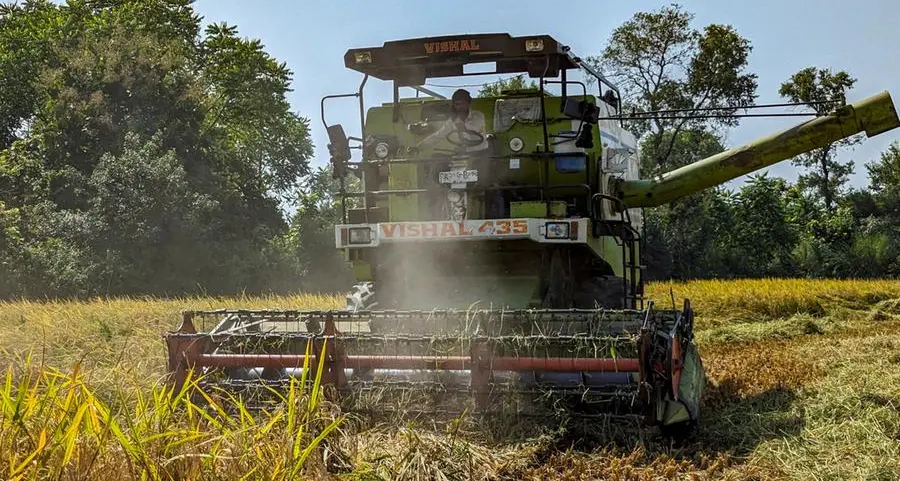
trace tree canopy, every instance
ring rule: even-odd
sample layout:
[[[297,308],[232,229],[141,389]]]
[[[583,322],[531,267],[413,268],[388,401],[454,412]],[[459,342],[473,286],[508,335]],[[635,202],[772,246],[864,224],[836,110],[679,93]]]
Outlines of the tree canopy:
[[[852,88],[857,80],[844,71],[832,72],[829,68],[817,69],[813,67],[807,67],[792,75],[790,79],[782,83],[778,93],[788,101],[806,104],[809,109],[819,114],[826,114],[838,107],[846,104],[846,92]],[[863,134],[859,134],[799,156],[794,160],[793,165],[807,168],[807,172],[799,177],[801,186],[811,189],[821,198],[826,210],[830,211],[853,171],[854,165],[852,161],[843,164],[836,161],[834,155],[839,149],[857,144],[862,140]]]
[[[623,106],[625,111],[650,112],[683,109],[711,109],[707,114],[732,114],[740,107],[752,105],[756,97],[757,75],[748,71],[748,61],[752,48],[750,42],[729,25],[711,24],[699,30],[691,25],[695,15],[674,4],[649,12],[639,12],[613,31],[601,55],[587,58],[587,62],[604,73],[623,92]],[[666,170],[680,130],[736,126],[736,119],[727,117],[713,119],[686,115],[663,115],[629,121],[628,126],[637,137],[648,137],[653,163],[645,166],[645,170]]]
[[[539,89],[540,88],[536,81],[532,80],[527,83],[523,75],[519,75],[503,79],[490,83],[485,84],[480,90],[477,95],[480,97],[485,97],[498,96],[505,90]]]
[[[27,241],[20,245],[16,282],[19,291],[79,295],[134,292],[228,291],[268,287],[273,260],[263,258],[274,237],[287,231],[281,205],[295,197],[313,154],[307,119],[292,111],[286,98],[293,72],[266,52],[260,41],[241,38],[236,27],[216,24],[203,28],[188,0],[118,1],[80,0],[61,5],[41,0],[3,6],[0,28],[0,68],[11,81],[0,84],[0,196],[7,212],[15,212],[14,231]]]

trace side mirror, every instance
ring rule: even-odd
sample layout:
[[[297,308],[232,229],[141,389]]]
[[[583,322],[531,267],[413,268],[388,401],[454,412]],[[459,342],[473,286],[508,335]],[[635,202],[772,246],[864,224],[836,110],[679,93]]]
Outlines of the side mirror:
[[[619,105],[619,102],[615,95],[615,93],[611,90],[607,90],[602,99],[606,103],[613,107],[613,109],[618,109]]]
[[[329,139],[328,149],[330,154],[330,160],[333,165],[333,178],[342,178],[346,173],[346,163],[352,158],[348,139],[344,132],[342,125],[337,124],[327,127],[327,131]]]

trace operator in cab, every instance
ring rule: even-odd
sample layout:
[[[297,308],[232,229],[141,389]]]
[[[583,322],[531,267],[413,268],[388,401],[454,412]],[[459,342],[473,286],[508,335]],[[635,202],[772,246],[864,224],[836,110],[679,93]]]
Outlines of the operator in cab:
[[[498,218],[505,216],[505,201],[502,191],[492,188],[497,187],[497,181],[494,177],[491,154],[484,114],[471,108],[472,96],[466,89],[457,89],[451,97],[451,116],[442,124],[440,128],[416,144],[414,149],[418,151],[421,146],[430,145],[454,135],[453,140],[447,140],[456,145],[459,149],[475,158],[474,166],[479,172],[479,179],[477,183],[487,188],[485,196],[488,217]]]
[[[427,146],[447,137],[455,130],[458,137],[454,140],[463,145],[466,152],[479,152],[488,148],[485,117],[481,112],[471,109],[471,103],[472,99],[470,93],[464,89],[457,89],[452,96],[451,115],[439,129],[419,142],[415,147]],[[476,132],[481,135],[480,142],[475,145],[468,145],[477,142],[480,137],[467,132]]]

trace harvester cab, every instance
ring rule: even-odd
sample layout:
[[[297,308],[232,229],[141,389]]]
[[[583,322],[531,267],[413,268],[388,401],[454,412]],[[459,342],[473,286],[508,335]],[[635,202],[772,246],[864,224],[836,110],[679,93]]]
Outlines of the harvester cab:
[[[327,132],[334,175],[341,185],[342,222],[334,228],[336,247],[344,253],[358,282],[342,310],[319,312],[285,310],[186,312],[180,330],[167,335],[170,368],[176,383],[183,382],[189,370],[200,369],[212,380],[235,386],[283,383],[306,368],[322,370],[322,379],[346,409],[377,414],[456,414],[467,411],[492,416],[638,416],[668,433],[684,433],[697,423],[706,377],[693,337],[693,311],[689,301],[661,308],[643,300],[641,208],[663,204],[863,131],[871,136],[900,126],[890,95],[885,92],[802,123],[784,131],[648,180],[639,178],[637,140],[622,126],[622,97],[615,86],[551,36],[513,37],[507,34],[483,34],[390,41],[379,47],[350,49],[344,65],[364,75],[357,92],[322,98],[322,121]],[[514,89],[477,96],[459,89],[450,99],[429,89],[429,79],[486,75],[521,75],[537,81],[535,88]],[[348,136],[343,126],[326,122],[326,101],[354,97],[359,105],[360,136]],[[366,109],[363,91],[370,77],[392,83],[393,100]],[[400,98],[400,88],[411,88],[426,96]],[[467,72],[473,64],[493,64],[493,71]]]

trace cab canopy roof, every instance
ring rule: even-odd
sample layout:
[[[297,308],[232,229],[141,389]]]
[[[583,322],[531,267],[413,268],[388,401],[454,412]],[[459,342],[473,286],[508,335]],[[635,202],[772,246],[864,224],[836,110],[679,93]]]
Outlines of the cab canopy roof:
[[[470,34],[419,38],[385,42],[381,47],[349,49],[344,58],[346,67],[379,79],[393,81],[400,86],[421,85],[429,78],[452,77],[472,75],[464,72],[464,65],[480,63],[496,63],[496,74],[527,73],[532,77],[556,78],[560,71],[586,68],[580,59],[569,54],[569,47],[563,45],[548,35],[514,37],[504,33],[488,34]],[[478,72],[478,76],[493,72]]]

